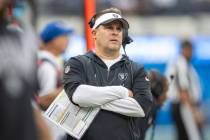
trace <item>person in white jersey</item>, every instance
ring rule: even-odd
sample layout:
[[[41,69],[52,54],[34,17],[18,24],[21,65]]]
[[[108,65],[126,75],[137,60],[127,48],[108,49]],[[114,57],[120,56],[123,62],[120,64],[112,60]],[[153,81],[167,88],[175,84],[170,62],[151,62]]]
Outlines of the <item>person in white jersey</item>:
[[[60,56],[66,49],[68,46],[69,40],[69,36],[73,31],[73,29],[65,27],[64,23],[57,21],[47,24],[41,33],[40,36],[42,43],[43,43],[40,50],[38,54],[38,78],[40,85],[40,91],[37,99],[41,108],[44,110],[46,110],[52,102],[57,96],[61,91],[63,88],[62,84],[63,72],[63,65],[62,61],[59,61],[61,57]],[[64,132],[59,129],[50,122],[48,123],[52,131],[53,136],[53,140],[59,140],[64,136]]]

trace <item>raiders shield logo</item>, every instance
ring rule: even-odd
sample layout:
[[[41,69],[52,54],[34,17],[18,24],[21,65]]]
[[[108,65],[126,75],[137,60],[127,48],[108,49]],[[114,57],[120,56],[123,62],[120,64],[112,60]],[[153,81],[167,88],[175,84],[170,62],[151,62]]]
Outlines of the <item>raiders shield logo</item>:
[[[121,81],[125,81],[127,79],[128,75],[128,73],[120,73],[119,72],[118,77]]]
[[[117,14],[112,14],[114,18],[119,18]]]

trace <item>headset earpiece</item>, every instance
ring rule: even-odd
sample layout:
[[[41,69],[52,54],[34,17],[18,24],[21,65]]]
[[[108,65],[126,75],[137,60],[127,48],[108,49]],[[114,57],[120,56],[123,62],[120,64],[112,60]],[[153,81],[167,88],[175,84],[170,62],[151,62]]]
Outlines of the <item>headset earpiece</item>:
[[[124,29],[123,30],[123,38],[122,43],[125,43],[125,41],[128,35],[128,30]]]
[[[95,23],[95,19],[96,15],[94,15],[90,20],[88,23],[91,29],[92,27],[93,29],[93,27]]]
[[[123,37],[122,44],[124,48],[126,45],[131,43],[132,41],[133,43],[133,39],[129,36],[128,35],[128,30],[127,29],[123,29]]]

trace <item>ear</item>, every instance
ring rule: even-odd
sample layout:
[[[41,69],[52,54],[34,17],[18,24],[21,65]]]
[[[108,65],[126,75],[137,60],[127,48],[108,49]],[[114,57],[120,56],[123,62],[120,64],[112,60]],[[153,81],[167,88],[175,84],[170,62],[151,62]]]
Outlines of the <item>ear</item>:
[[[96,28],[95,30],[92,30],[92,33],[91,31],[93,39],[96,39]]]

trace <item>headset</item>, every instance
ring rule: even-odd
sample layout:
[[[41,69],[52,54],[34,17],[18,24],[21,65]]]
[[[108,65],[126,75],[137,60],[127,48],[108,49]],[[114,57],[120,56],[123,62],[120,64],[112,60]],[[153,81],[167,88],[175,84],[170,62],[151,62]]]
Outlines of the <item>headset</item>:
[[[127,44],[129,44],[133,42],[133,39],[128,35],[128,29],[125,29],[123,30],[123,41],[122,42],[123,49],[125,49],[125,47]],[[124,50],[125,51],[125,50]]]
[[[90,28],[94,28],[93,27],[95,23],[97,14],[95,14],[90,20],[88,23]]]

